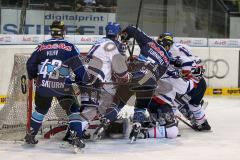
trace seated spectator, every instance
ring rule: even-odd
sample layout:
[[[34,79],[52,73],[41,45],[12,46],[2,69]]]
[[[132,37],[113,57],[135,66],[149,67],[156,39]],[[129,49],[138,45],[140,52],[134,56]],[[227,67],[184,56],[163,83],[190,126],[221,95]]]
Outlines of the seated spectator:
[[[84,10],[86,12],[88,12],[97,11],[95,10],[96,2],[95,0],[84,0],[85,5]]]
[[[88,6],[94,6],[96,3],[96,1],[94,0],[84,0],[85,5]]]
[[[115,0],[97,0],[97,12],[116,12],[117,1]]]
[[[75,11],[84,11],[84,9],[85,5],[84,0],[76,0],[76,2],[77,3],[73,4],[75,8]]]

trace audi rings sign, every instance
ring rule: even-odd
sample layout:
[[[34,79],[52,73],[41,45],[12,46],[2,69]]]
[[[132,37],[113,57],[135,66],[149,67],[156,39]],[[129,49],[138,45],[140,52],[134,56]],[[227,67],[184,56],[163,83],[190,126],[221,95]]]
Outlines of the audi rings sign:
[[[208,79],[214,78],[221,79],[225,78],[229,73],[230,69],[230,67],[227,61],[223,59],[215,59],[217,60],[209,59],[205,59],[203,62],[203,64],[206,68],[206,70],[204,74],[204,77]]]

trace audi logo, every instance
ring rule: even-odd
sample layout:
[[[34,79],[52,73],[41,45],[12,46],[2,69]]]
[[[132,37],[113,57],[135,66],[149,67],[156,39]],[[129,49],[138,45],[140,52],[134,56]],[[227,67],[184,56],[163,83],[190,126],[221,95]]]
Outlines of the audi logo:
[[[206,70],[204,74],[204,77],[208,79],[214,78],[221,79],[225,78],[228,74],[230,69],[229,65],[227,61],[223,59],[219,59],[215,60],[211,59],[206,59],[203,61],[203,65],[206,66]]]

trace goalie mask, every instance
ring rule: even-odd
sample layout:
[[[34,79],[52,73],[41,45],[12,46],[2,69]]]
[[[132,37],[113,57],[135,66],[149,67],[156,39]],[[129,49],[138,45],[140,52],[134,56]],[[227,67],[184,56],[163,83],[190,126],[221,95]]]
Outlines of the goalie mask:
[[[56,37],[63,37],[65,28],[64,23],[65,22],[58,20],[54,20],[56,21],[53,21],[50,27],[51,35],[51,36]]]

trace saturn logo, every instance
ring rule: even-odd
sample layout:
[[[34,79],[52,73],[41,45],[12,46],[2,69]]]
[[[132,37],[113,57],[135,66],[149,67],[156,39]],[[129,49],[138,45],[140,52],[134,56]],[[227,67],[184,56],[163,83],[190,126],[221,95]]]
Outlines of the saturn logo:
[[[26,75],[22,75],[21,78],[21,89],[23,94],[26,94],[27,90],[27,89],[26,85],[27,87],[26,82]]]

